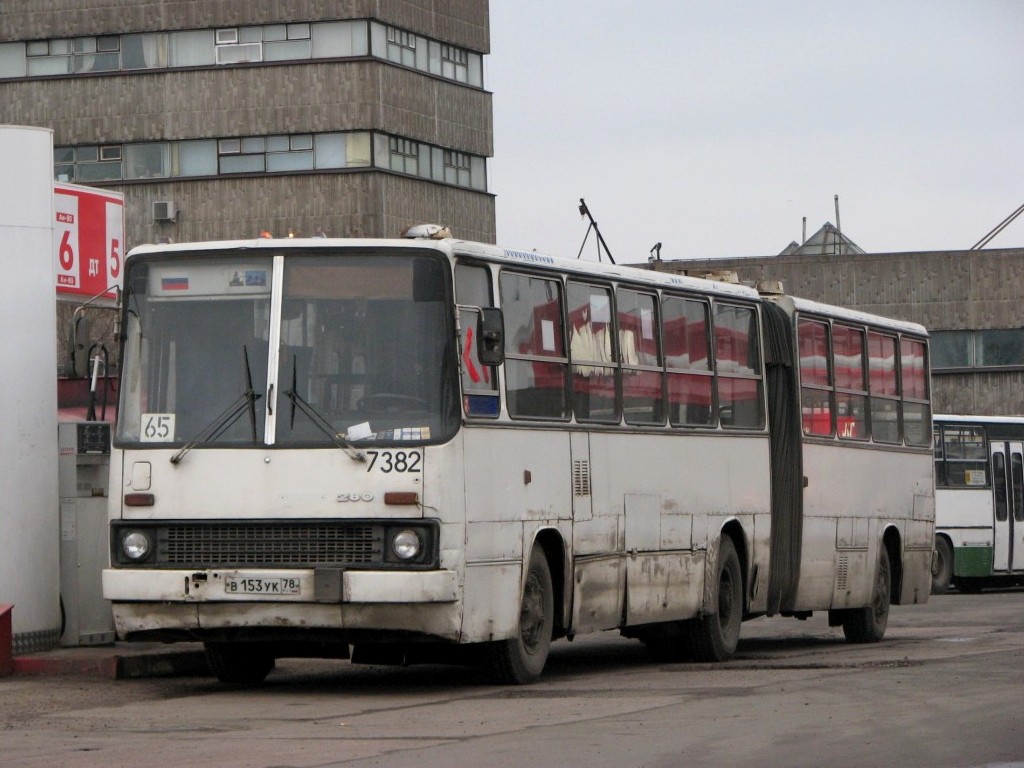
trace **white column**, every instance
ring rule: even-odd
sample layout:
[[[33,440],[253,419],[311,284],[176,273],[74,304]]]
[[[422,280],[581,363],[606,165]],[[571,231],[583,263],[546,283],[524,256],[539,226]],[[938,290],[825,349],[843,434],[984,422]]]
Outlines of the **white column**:
[[[0,603],[14,604],[12,625],[15,653],[43,650],[57,645],[60,631],[59,502],[57,475],[56,272],[53,251],[53,137],[50,129],[0,125],[0,272],[3,294],[0,302],[0,492]]]

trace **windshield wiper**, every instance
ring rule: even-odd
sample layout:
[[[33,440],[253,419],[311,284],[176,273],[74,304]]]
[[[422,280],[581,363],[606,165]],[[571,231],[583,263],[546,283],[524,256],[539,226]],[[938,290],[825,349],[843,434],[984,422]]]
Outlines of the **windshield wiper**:
[[[250,416],[250,422],[253,442],[257,440],[255,402],[262,396],[253,390],[251,370],[246,346],[242,345],[247,389],[220,414],[214,419],[170,458],[171,464],[178,464],[187,453],[198,443],[215,440],[236,422],[242,414],[248,411]]]
[[[296,407],[326,436],[338,447],[354,460],[360,462],[366,462],[366,455],[357,449],[337,432],[327,419],[320,414],[312,405],[297,393],[297,377],[296,360],[293,355],[292,389],[284,392],[285,397],[291,401],[292,405],[290,426],[294,427],[294,420]]]
[[[366,455],[357,449],[346,439],[341,436],[334,428],[315,408],[292,389],[283,393],[293,404],[293,416],[296,405],[300,411],[309,418],[312,423],[339,448],[355,461],[366,462]]]

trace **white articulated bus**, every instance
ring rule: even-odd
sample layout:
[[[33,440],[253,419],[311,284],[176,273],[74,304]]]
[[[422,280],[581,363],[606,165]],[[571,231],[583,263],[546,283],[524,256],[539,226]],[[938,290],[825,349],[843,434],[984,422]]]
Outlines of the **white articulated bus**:
[[[890,604],[925,602],[930,591],[934,512],[926,336],[922,327],[726,283],[425,236],[402,240],[264,240],[139,247],[126,260],[119,420],[112,455],[111,563],[102,576],[120,639],[202,640],[214,672],[226,682],[259,682],[282,657],[316,655],[379,663],[443,658],[486,663],[498,680],[523,684],[541,675],[552,640],[613,628],[645,642],[657,659],[723,660],[735,653],[742,619],[763,615],[806,616],[823,609],[852,642],[877,642],[885,631]]]
[[[1024,584],[1024,417],[936,415],[934,425],[936,476],[936,556],[933,577],[933,592],[944,593],[953,582],[960,591],[976,591],[982,587]]]

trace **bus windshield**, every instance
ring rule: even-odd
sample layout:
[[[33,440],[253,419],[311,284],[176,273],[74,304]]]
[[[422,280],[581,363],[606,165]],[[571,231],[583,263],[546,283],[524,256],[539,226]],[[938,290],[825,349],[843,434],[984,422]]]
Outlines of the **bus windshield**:
[[[447,266],[441,258],[407,253],[383,255],[363,251],[268,257],[242,256],[143,261],[132,264],[127,298],[119,439],[129,443],[241,447],[268,445],[315,447],[437,442],[452,436],[458,419],[457,369],[454,322],[447,290]],[[275,273],[281,276],[280,291],[273,285]]]

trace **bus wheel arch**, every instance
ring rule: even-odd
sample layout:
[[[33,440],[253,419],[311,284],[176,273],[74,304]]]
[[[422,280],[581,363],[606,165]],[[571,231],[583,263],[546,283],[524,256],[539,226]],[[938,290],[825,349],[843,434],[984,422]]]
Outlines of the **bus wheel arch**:
[[[719,540],[715,561],[710,572],[713,583],[704,589],[710,598],[709,612],[703,612],[689,623],[690,656],[695,662],[718,662],[728,660],[734,653],[738,642],[745,604],[745,572],[739,552],[741,546],[745,549],[741,528],[737,525],[724,528]]]
[[[931,594],[944,594],[950,589],[954,568],[954,555],[952,542],[946,533],[935,533]]]
[[[895,606],[901,603],[903,575],[902,543],[899,531],[895,526],[889,526],[884,533],[882,542],[885,555],[887,556],[890,568],[890,603]]]
[[[540,547],[546,557],[551,574],[553,592],[554,614],[552,639],[556,639],[566,636],[570,606],[566,602],[569,595],[566,590],[566,585],[571,583],[567,568],[568,560],[565,553],[566,545],[559,531],[555,529],[549,528],[538,532],[534,542],[534,547]]]
[[[899,568],[899,538],[893,529],[888,529],[880,544],[872,587],[868,605],[862,608],[851,609],[835,612],[848,642],[862,644],[879,642],[884,637],[894,594],[898,595],[897,588],[898,580],[896,573]],[[830,625],[832,620],[830,611]]]
[[[563,561],[560,536],[555,532],[543,532],[535,538],[526,563],[520,599],[517,629],[514,637],[488,644],[486,662],[494,681],[501,684],[525,684],[538,680],[546,663],[552,641],[564,627],[561,594],[564,588]]]

